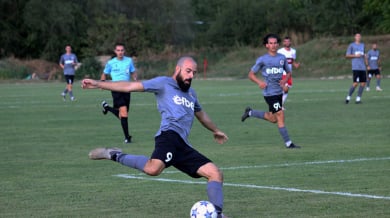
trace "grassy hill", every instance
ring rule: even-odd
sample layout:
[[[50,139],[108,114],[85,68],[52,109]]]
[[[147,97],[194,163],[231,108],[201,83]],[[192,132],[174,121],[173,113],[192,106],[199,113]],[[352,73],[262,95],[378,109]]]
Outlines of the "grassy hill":
[[[348,46],[353,40],[353,37],[338,37],[334,38],[326,38],[314,39],[301,45],[294,46],[297,50],[297,61],[301,63],[300,69],[294,69],[294,76],[301,78],[318,78],[351,75],[351,61],[344,58],[345,53]],[[254,64],[257,57],[265,53],[266,51],[263,47],[257,48],[240,47],[228,54],[211,65],[208,75],[210,77],[235,77],[237,78],[246,77],[250,67]],[[386,75],[386,70],[390,68],[390,35],[385,35],[381,36],[363,36],[362,39],[366,46],[366,51],[370,50],[372,42],[377,42],[381,54],[383,74]]]
[[[159,75],[171,75],[178,57],[185,55],[190,55],[196,58],[198,62],[199,77],[216,78],[224,78],[228,77],[237,79],[246,78],[249,70],[255,62],[256,58],[266,52],[265,48],[260,44],[258,48],[238,46],[234,49],[216,48],[200,49],[196,48],[188,50],[176,50],[171,47],[167,47],[164,51],[159,54],[155,54],[145,51],[139,54],[137,65],[139,72],[139,78],[144,79],[150,78]],[[344,56],[349,43],[353,42],[353,36],[349,37],[334,37],[314,39],[303,44],[292,46],[297,49],[297,59],[301,64],[300,69],[294,69],[294,77],[299,78],[320,78],[343,77],[351,75],[351,65],[350,60],[345,59]],[[11,78],[25,78],[28,73],[35,71],[33,69],[40,69],[42,64],[37,64],[37,66],[30,66],[31,61],[14,61],[11,59],[0,60],[0,79],[4,79]],[[362,40],[366,45],[366,51],[370,50],[372,42],[377,42],[381,54],[383,75],[386,76],[387,69],[390,69],[390,35],[368,36],[363,36]],[[207,73],[204,75],[203,61],[206,57],[208,64]],[[58,66],[56,62],[52,64]],[[46,71],[41,73],[47,73]]]

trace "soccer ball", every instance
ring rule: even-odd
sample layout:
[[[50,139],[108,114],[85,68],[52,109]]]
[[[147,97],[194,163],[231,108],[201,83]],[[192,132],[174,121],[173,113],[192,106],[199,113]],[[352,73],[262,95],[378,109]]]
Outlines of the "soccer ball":
[[[214,206],[211,202],[203,200],[195,203],[192,207],[190,213],[190,218],[217,218],[217,214],[216,210]]]

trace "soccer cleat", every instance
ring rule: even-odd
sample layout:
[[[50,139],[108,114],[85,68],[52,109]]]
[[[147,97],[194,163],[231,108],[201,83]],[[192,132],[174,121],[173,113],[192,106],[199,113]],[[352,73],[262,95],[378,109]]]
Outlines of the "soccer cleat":
[[[362,103],[361,102],[361,98],[358,96],[357,95],[355,103],[358,104]]]
[[[132,142],[132,136],[127,137],[129,138],[125,138],[124,143],[126,143],[127,144]]]
[[[370,91],[370,87],[366,87],[366,91]]]
[[[76,100],[74,96],[73,95],[70,99],[71,101],[75,101]]]
[[[89,158],[93,160],[100,160],[104,159],[111,160],[112,155],[116,153],[120,153],[123,151],[119,148],[97,148],[95,149],[90,151],[89,154]]]
[[[376,88],[376,91],[383,91],[378,85]]]
[[[296,145],[293,143],[291,143],[290,146],[289,146],[285,148],[292,149],[296,149],[299,148],[297,149],[302,148],[300,146]]]
[[[244,113],[241,118],[242,123],[243,122],[249,117],[249,113],[252,109],[249,107],[247,107],[244,112]]]
[[[63,96],[63,101],[66,101],[66,95],[63,91],[61,94],[62,98]]]
[[[108,103],[106,101],[102,101],[101,106],[102,104],[103,110],[102,108],[102,112],[105,116],[107,114],[108,110],[107,108],[109,107]]]
[[[347,96],[345,102],[347,104],[348,104],[350,100],[350,96]]]

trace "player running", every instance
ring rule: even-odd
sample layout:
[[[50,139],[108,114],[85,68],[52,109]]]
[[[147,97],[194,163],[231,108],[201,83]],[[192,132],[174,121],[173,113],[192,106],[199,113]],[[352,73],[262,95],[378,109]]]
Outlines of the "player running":
[[[284,113],[282,109],[282,102],[283,88],[291,76],[291,70],[284,55],[277,53],[277,49],[279,45],[280,38],[274,34],[267,34],[263,40],[263,45],[268,49],[268,53],[258,58],[255,64],[251,69],[248,75],[250,80],[258,85],[263,91],[264,98],[269,107],[269,112],[254,110],[249,107],[246,108],[241,118],[242,123],[249,117],[253,117],[271,122],[272,123],[277,123],[279,132],[284,141],[286,148],[301,148],[291,141],[286,127],[284,121],[285,120]],[[260,71],[265,81],[258,79],[256,75]],[[282,76],[284,71],[286,72],[286,77],[282,80]]]

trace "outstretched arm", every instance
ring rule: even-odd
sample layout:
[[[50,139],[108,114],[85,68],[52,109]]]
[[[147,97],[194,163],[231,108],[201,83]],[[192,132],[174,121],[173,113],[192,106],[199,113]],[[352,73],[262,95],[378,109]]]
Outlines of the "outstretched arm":
[[[99,88],[107,90],[122,92],[140,92],[144,91],[143,83],[139,82],[114,82],[98,81],[90,79],[85,79],[83,80],[82,81],[82,88],[85,89],[94,89]]]
[[[214,138],[215,139],[217,143],[221,144],[225,143],[228,139],[227,135],[218,129],[216,125],[212,122],[208,115],[203,111],[198,111],[200,112],[195,112],[195,115],[202,125],[209,130],[213,132]]]

